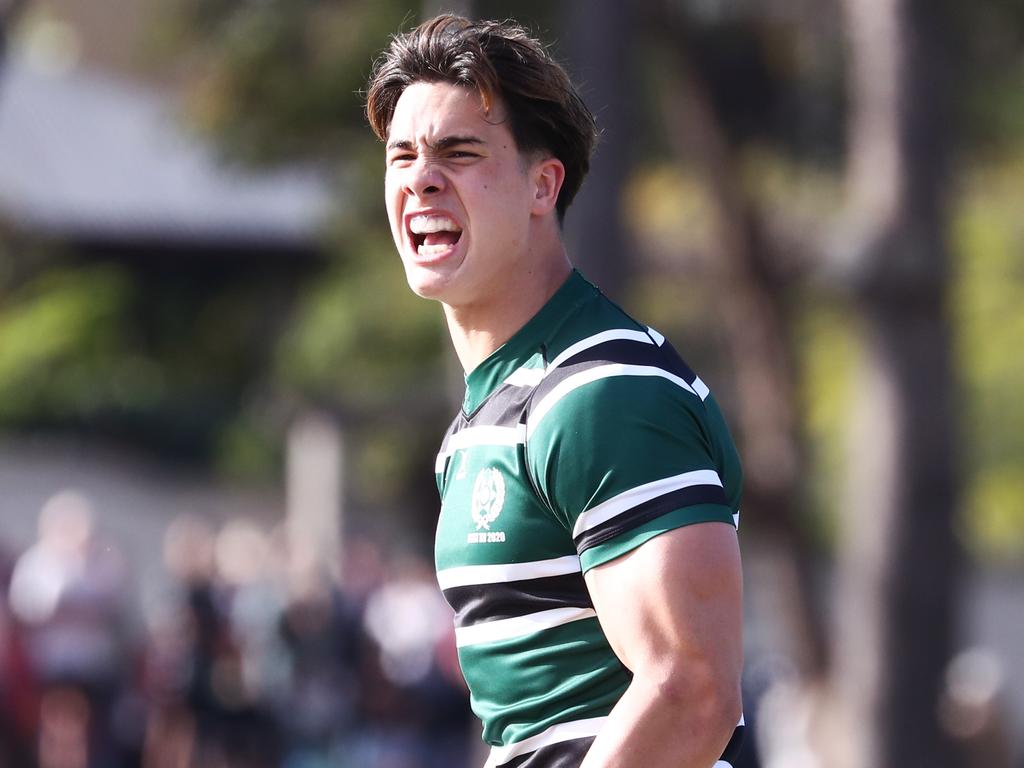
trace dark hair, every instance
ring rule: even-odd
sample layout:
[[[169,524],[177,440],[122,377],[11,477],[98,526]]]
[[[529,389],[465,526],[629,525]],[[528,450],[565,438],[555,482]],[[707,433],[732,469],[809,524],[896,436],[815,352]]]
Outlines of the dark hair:
[[[456,15],[440,15],[405,33],[393,37],[390,45],[376,61],[368,84],[366,113],[371,126],[380,140],[386,140],[396,105],[405,88],[417,82],[445,82],[477,90],[487,111],[500,99],[506,107],[510,130],[520,152],[546,151],[565,165],[565,178],[555,206],[561,221],[589,169],[590,157],[598,135],[595,121],[564,69],[551,57],[544,45],[513,21],[473,21]]]

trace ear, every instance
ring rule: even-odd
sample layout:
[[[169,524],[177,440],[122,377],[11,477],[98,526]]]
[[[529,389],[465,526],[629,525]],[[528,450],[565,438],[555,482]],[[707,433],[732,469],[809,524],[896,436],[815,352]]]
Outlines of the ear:
[[[537,160],[533,166],[531,177],[534,183],[534,192],[535,196],[531,210],[534,215],[543,216],[554,210],[565,176],[565,169],[563,163],[556,158],[548,156]]]

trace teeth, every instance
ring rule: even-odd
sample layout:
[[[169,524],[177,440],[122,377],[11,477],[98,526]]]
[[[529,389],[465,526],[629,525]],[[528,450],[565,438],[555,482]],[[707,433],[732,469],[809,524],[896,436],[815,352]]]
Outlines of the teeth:
[[[439,244],[435,245],[419,245],[416,252],[421,256],[427,257],[439,255],[452,247],[450,244]]]
[[[453,220],[446,216],[434,215],[416,215],[410,221],[410,230],[415,234],[427,234],[442,231],[460,232],[461,229]]]

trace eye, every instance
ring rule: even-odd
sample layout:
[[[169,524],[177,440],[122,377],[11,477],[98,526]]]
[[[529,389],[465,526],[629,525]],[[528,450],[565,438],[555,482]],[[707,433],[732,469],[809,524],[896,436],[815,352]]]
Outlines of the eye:
[[[402,153],[391,155],[388,159],[388,164],[391,165],[402,164],[411,162],[415,160],[415,154],[408,152],[402,152]]]

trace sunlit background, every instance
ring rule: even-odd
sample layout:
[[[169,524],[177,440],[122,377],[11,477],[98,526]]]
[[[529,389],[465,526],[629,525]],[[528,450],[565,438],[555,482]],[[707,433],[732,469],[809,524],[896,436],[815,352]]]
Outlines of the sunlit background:
[[[924,2],[920,0],[678,0],[418,3],[372,0],[0,0],[0,766],[54,768],[263,768],[457,768],[482,764],[483,749],[455,663],[450,614],[433,581],[434,453],[462,394],[439,308],[407,291],[382,206],[383,153],[361,114],[361,88],[387,37],[444,8],[486,18],[515,16],[540,34],[575,76],[603,130],[591,177],[567,218],[565,236],[577,265],[627,309],[669,337],[721,401],[743,454],[747,478],[742,529],[747,605],[745,700],[750,736],[740,768],[1024,767],[1024,1]]]

